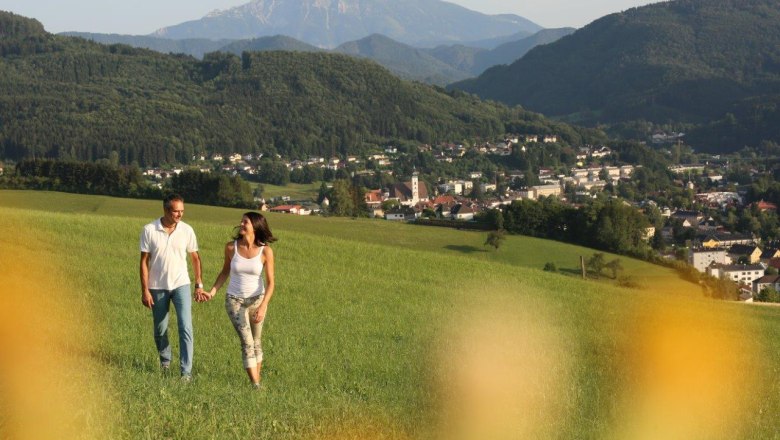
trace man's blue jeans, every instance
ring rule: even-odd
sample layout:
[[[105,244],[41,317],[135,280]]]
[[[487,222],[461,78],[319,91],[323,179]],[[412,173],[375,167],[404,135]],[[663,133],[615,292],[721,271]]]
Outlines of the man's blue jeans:
[[[152,310],[154,325],[154,336],[159,355],[161,365],[170,365],[172,356],[168,335],[168,327],[170,303],[173,302],[177,318],[179,340],[181,375],[191,375],[194,344],[191,307],[192,303],[189,284],[170,290],[149,289],[155,301]]]

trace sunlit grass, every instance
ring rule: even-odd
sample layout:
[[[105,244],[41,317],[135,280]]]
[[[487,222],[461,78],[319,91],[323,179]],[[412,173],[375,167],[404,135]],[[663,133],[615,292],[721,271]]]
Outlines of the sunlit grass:
[[[306,184],[289,183],[283,186],[262,183],[263,189],[262,197],[268,199],[285,196],[289,197],[293,200],[300,201],[309,200],[314,201],[317,197],[321,183],[317,182],[318,183]]]
[[[486,234],[482,232],[462,231],[445,228],[412,225],[378,219],[328,218],[266,213],[275,230],[294,232],[303,232],[360,242],[433,252],[439,255],[456,255],[467,256],[471,259],[498,262],[523,267],[542,269],[547,262],[553,262],[563,274],[576,277],[580,272],[580,255],[588,259],[596,250],[565,243],[522,236],[508,236],[498,251],[485,245]],[[98,196],[86,196],[54,192],[16,191],[0,190],[0,206],[27,208],[48,211],[129,217],[139,217],[146,220],[149,215],[158,215],[162,202],[146,200],[126,199]],[[623,275],[631,276],[648,291],[674,291],[679,294],[701,295],[700,286],[682,281],[673,270],[627,257],[605,253],[607,260],[619,258],[625,268]],[[219,224],[229,227],[234,226],[244,210],[186,204],[186,221],[196,226],[200,224]],[[609,282],[609,278],[604,276],[600,282]]]
[[[565,244],[514,237],[498,251],[481,252],[482,234],[359,220],[269,216],[279,241],[273,245],[277,260],[277,295],[272,301],[264,333],[264,392],[251,392],[241,365],[238,341],[221,305],[224,291],[210,303],[194,305],[195,343],[194,383],[187,387],[158,371],[149,312],[140,305],[137,240],[141,226],[161,213],[159,202],[41,193],[0,191],[2,279],[33,277],[41,282],[15,284],[14,291],[68,306],[31,322],[77,329],[66,345],[80,367],[67,374],[86,394],[64,394],[63,401],[83,409],[74,426],[87,426],[86,437],[157,438],[464,438],[773,438],[780,429],[780,383],[775,365],[780,364],[780,309],[713,301],[665,287],[631,290],[541,271],[540,263],[556,257],[569,262]],[[220,267],[222,248],[242,211],[187,205],[185,217],[197,230],[208,288]],[[8,312],[1,321],[0,367],[26,339],[23,315]],[[17,393],[0,394],[0,437],[28,421]],[[38,376],[34,369],[1,376],[0,389],[21,388]],[[1,311],[32,307],[5,292]],[[684,286],[661,267],[656,276],[670,275],[668,286]],[[656,270],[642,261],[634,263],[638,273]],[[48,256],[43,270],[34,265],[40,254]],[[529,253],[543,253],[533,262]]]

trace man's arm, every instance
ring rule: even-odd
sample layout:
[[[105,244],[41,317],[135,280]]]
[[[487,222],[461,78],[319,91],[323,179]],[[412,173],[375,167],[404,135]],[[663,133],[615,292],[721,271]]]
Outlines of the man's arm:
[[[192,262],[193,270],[195,276],[196,284],[200,286],[204,285],[203,284],[202,279],[202,273],[201,260],[197,251],[190,253]],[[195,292],[195,298],[199,301],[203,298],[206,293],[202,287],[196,287]]]
[[[146,307],[151,309],[154,303],[151,293],[148,288],[149,270],[149,252],[141,252],[140,261],[140,275],[142,304]]]

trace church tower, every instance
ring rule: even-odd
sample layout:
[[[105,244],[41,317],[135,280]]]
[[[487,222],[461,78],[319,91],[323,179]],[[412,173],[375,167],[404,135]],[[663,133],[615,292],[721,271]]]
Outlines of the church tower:
[[[417,204],[420,200],[419,195],[419,183],[418,172],[414,171],[412,175],[411,185],[412,193],[412,202],[413,204]]]

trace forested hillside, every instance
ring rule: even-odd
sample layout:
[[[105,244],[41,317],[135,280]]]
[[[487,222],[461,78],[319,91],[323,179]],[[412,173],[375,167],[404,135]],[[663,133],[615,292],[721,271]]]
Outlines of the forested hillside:
[[[456,68],[434,57],[429,50],[415,48],[395,41],[382,35],[374,34],[361,40],[345,43],[336,48],[334,52],[371,59],[402,78],[413,80],[420,80],[426,83],[439,85],[443,86],[454,81],[465,79],[471,76],[467,71]]]
[[[81,39],[47,34],[38,22],[7,13],[0,13],[0,88],[5,91],[0,98],[0,158],[18,159],[40,157],[91,160],[109,157],[109,152],[118,151],[119,162],[146,165],[188,162],[195,153],[279,153],[289,157],[357,153],[373,143],[411,141],[424,143],[501,135],[508,129],[531,125],[564,134],[570,142],[580,142],[578,130],[556,124],[554,129],[539,115],[486,102],[467,95],[400,80],[374,63],[335,54],[276,52],[207,55],[202,62],[188,56],[172,56],[121,45],[104,46]]]
[[[103,44],[123,44],[135,47],[148,49],[163,53],[176,53],[193,55],[198,58],[202,58],[207,53],[220,50],[224,47],[232,44],[235,40],[220,39],[222,40],[196,39],[179,39],[179,40],[160,38],[151,36],[135,35],[107,34],[82,32],[65,32],[57,35],[79,37],[97,42]],[[251,40],[246,40],[247,44]]]
[[[696,125],[688,140],[701,149],[724,150],[780,139],[780,25],[780,2],[772,0],[677,0],[654,4],[607,16],[554,43],[536,48],[512,65],[492,68],[477,79],[464,81],[453,87],[476,93],[484,98],[500,100],[511,105],[520,104],[532,110],[590,124],[645,120],[658,123],[681,122]]]

